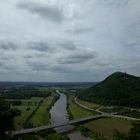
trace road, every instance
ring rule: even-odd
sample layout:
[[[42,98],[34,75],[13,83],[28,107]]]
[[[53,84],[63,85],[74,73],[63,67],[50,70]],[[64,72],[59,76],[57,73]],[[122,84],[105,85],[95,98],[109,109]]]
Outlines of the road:
[[[118,112],[114,112],[110,113],[103,112],[98,109],[96,109],[96,110],[88,107],[78,102],[76,97],[75,96],[74,100],[77,105],[81,107],[90,111],[95,111],[103,115],[114,115],[118,114]]]
[[[103,112],[99,110],[100,108],[95,110],[84,105],[78,102],[76,96],[74,100],[76,104],[83,108],[91,111],[95,111],[101,113],[103,115],[105,115],[113,117],[121,118],[129,120],[140,121],[140,119],[131,117],[129,117],[121,115],[116,115],[120,113],[118,112],[109,113]],[[134,108],[133,110],[135,110]],[[131,109],[132,111],[132,108]]]
[[[104,114],[104,113],[98,110],[95,110],[84,105],[78,102],[76,97],[75,96],[74,100],[77,105],[87,110],[91,111],[95,111],[99,113]]]
[[[80,124],[91,120],[94,120],[108,116],[106,115],[95,115],[97,116],[85,117],[87,118],[78,119],[66,122],[67,123],[63,123],[55,125],[47,125],[38,127],[25,129],[14,131],[13,130],[12,135],[20,135],[24,134],[33,133],[44,130],[54,129],[55,128],[64,126],[68,125],[72,125],[80,123]]]
[[[130,117],[119,115],[110,115],[113,117],[121,118],[134,121],[140,121],[140,119],[136,118]]]

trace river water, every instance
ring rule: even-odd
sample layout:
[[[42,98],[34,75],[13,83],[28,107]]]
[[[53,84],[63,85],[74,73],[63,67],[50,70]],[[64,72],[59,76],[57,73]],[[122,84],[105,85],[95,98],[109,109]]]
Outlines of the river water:
[[[69,121],[68,113],[66,109],[67,105],[67,99],[65,95],[66,94],[61,93],[57,91],[60,95],[60,98],[59,99],[54,105],[51,109],[50,111],[51,119],[51,124],[57,124],[64,123]],[[70,131],[72,132],[68,133],[68,137],[72,140],[92,140],[89,138],[87,138],[81,135],[81,133],[77,131]],[[61,133],[69,131],[74,129],[74,126],[70,125],[66,125],[68,126],[64,126],[59,128],[54,129],[57,131],[55,132]]]

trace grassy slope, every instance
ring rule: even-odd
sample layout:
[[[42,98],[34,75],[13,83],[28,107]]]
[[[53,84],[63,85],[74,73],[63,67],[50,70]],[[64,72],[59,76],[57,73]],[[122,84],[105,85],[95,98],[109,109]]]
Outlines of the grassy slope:
[[[104,135],[105,136],[107,136],[112,137],[114,134],[114,130],[117,130],[123,133],[127,134],[129,131],[131,127],[131,121],[126,120],[122,119],[114,118],[105,118],[97,120],[84,124],[86,125],[83,125],[93,131],[95,131]]]
[[[96,109],[100,107],[101,107],[101,105],[94,103],[93,103],[86,101],[78,99],[77,99],[79,103],[83,105],[89,107],[87,108]]]
[[[30,120],[30,121],[34,126],[38,126],[46,124],[50,123],[49,122],[49,118],[50,120],[49,115],[49,113],[47,109],[48,109],[48,108],[52,102],[53,98],[53,96],[50,96],[46,98],[35,113]]]
[[[69,107],[71,112],[73,116],[73,120],[74,119],[82,118],[94,115],[97,115],[99,113],[89,111],[85,109],[81,108],[81,107],[74,103],[73,97],[69,97]]]

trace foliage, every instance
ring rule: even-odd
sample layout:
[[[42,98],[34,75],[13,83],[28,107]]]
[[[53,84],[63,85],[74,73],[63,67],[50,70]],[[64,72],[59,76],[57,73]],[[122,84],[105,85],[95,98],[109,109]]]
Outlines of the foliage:
[[[132,124],[133,126],[130,131],[128,136],[128,140],[140,140],[140,122],[139,121],[137,122],[133,122]]]
[[[24,135],[17,137],[14,138],[14,140],[38,140],[37,136],[32,134],[24,134]]]
[[[114,73],[108,77],[103,81],[94,86],[80,92],[77,95],[79,99],[86,100],[92,102],[94,102],[105,105],[112,105],[127,106],[136,107],[140,107],[140,78],[125,73],[117,72],[115,73]]]
[[[21,105],[22,103],[22,101],[20,100],[13,100],[9,102],[13,105]]]
[[[39,135],[45,139],[48,140],[70,140],[67,136],[63,134],[59,134],[57,133],[53,130],[49,130],[45,131],[40,132],[40,134]]]
[[[114,136],[113,140],[126,140],[126,138],[125,134],[121,133],[120,132],[116,130]]]
[[[136,110],[132,110],[134,111],[130,111],[126,113],[122,113],[123,116],[126,116],[136,118],[140,118],[140,112]]]
[[[99,133],[94,131],[92,131],[89,129],[83,126],[80,126],[76,128],[83,134],[81,135],[84,135],[85,137],[89,137],[92,138],[96,140],[110,140]]]
[[[30,99],[32,97],[46,97],[50,95],[51,93],[50,91],[44,90],[40,90],[39,88],[24,86],[26,87],[12,87],[7,89],[3,89],[1,92],[1,96],[7,99]]]
[[[20,115],[20,111],[16,109],[11,109],[10,104],[4,100],[0,98],[0,135],[1,137],[5,135],[6,132],[12,130],[14,127],[14,118],[19,115]]]

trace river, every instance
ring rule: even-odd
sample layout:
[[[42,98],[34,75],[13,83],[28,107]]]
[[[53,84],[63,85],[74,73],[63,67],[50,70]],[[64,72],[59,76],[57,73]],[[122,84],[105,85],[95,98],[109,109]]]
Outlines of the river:
[[[51,124],[57,124],[64,123],[69,121],[68,113],[66,109],[67,105],[67,99],[65,94],[58,92],[60,94],[60,98],[59,99],[54,105],[51,109],[50,111],[51,119]],[[72,140],[92,140],[89,138],[87,138],[81,135],[81,133],[77,131],[72,131],[68,133],[68,137]],[[69,125],[62,127],[54,129],[57,131],[55,132],[61,133],[69,131],[74,129],[74,126],[70,125]]]

